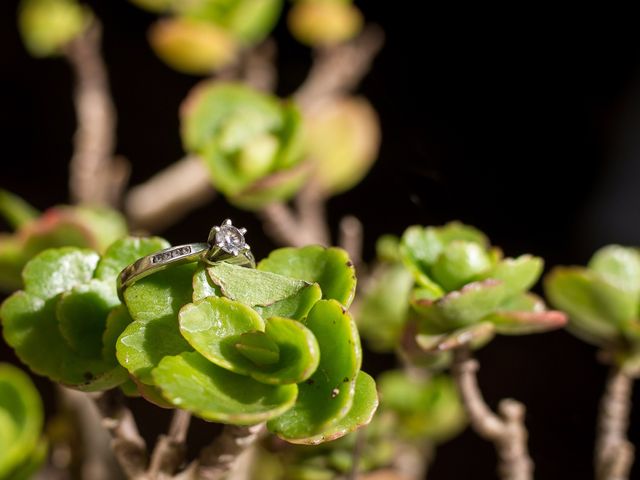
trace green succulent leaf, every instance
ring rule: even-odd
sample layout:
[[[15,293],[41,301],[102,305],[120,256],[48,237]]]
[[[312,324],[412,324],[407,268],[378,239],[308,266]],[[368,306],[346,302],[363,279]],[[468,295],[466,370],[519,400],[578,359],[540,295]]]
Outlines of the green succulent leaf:
[[[304,289],[311,285],[307,282],[290,277],[229,264],[230,263],[221,262],[210,266],[207,270],[214,284],[219,286],[224,296],[231,299],[236,300],[250,306],[269,306],[286,299],[297,296]]]
[[[531,294],[520,294],[510,299],[501,305],[500,309],[484,318],[483,321],[492,323],[495,327],[497,333],[507,335],[520,335],[545,332],[563,327],[566,323],[567,319],[565,314],[561,312],[547,310],[543,301],[535,295]]]
[[[452,292],[436,301],[423,299],[416,299],[411,302],[420,319],[420,327],[426,333],[444,333],[454,329],[474,324],[496,310],[505,300],[505,291],[503,282],[493,280],[486,280],[479,282],[470,283],[460,290]]]
[[[380,266],[375,272],[371,286],[365,293],[357,318],[357,322],[361,333],[371,348],[377,351],[393,351],[399,343],[409,312],[409,301],[414,281],[413,275],[400,263]]]
[[[355,392],[356,377],[361,365],[362,355],[357,329],[353,321],[342,305],[334,300],[319,300],[303,323],[314,334],[320,349],[320,362],[315,372],[306,382],[299,384],[299,394],[295,406],[282,415],[270,421],[267,426],[271,431],[290,442],[311,437],[321,433],[344,417],[352,406]]]
[[[524,292],[531,288],[537,281],[541,274],[543,269],[543,259],[529,255],[523,255],[515,259],[508,258],[500,262],[489,272],[484,275],[484,278],[502,281],[505,289],[509,295],[512,295]]]
[[[102,337],[106,327],[107,318],[112,309],[120,304],[112,285],[96,280],[92,280],[86,284],[79,286],[62,294],[59,299],[56,306],[56,316],[59,324],[60,332],[70,347],[83,357],[94,357],[101,355],[102,345]]]
[[[308,379],[317,369],[320,359],[320,348],[314,334],[300,322],[290,319],[278,317],[273,317],[266,320],[265,335],[277,346],[279,353],[278,361],[272,364],[262,366],[257,370],[251,371],[251,376],[261,382],[272,384],[280,384],[299,383]]]
[[[376,388],[376,384],[372,377],[361,371],[357,375],[355,391],[353,402],[351,407],[346,415],[321,433],[314,436],[302,439],[286,439],[290,442],[311,445],[317,445],[326,442],[333,441],[370,423],[378,406],[378,396]]]
[[[19,27],[25,45],[31,54],[38,57],[60,54],[65,45],[84,32],[92,19],[92,15],[89,9],[73,0],[22,0],[19,12]]]
[[[264,321],[253,309],[239,302],[225,298],[207,297],[199,302],[186,304],[181,310],[179,316],[180,332],[193,348],[210,361],[221,367],[243,375],[249,375],[256,365],[236,348],[242,334],[259,331],[264,331]]]
[[[22,286],[22,280],[21,271],[27,260],[25,257],[21,243],[18,239],[13,236],[0,234],[0,290],[10,292],[17,290]]]
[[[41,213],[21,198],[3,189],[0,189],[0,214],[7,222],[11,226],[16,229],[20,228],[29,223],[37,219],[40,214]]]
[[[448,291],[456,290],[469,283],[477,279],[492,266],[490,257],[482,246],[474,242],[459,240],[455,240],[447,244],[433,265],[431,271],[435,280]]]
[[[480,348],[488,343],[493,337],[496,331],[496,326],[492,323],[486,321],[480,323],[457,329],[452,332],[438,335],[421,334],[417,334],[416,341],[423,350],[429,353],[438,353],[450,351],[459,348],[468,346],[474,349]]]
[[[258,264],[258,270],[275,273],[302,280],[311,283],[319,283],[323,298],[336,300],[346,307],[350,305],[355,294],[356,282],[355,269],[345,250],[333,247],[329,248],[313,245],[299,248],[283,248],[275,250]]]
[[[620,337],[623,330],[635,317],[637,312],[636,303],[627,291],[621,290],[601,278],[597,273],[578,267],[558,267],[545,277],[544,285],[546,295],[552,305],[568,313],[570,320],[568,327],[574,334],[588,342],[600,345],[614,342]]]
[[[385,411],[391,411],[396,415],[399,434],[406,438],[413,439],[428,439],[438,443],[448,440],[456,435],[464,428],[466,420],[456,387],[450,377],[446,375],[437,375],[432,377],[415,378],[400,370],[393,370],[382,373],[378,381],[378,386]]]
[[[95,274],[95,278],[111,283],[115,286],[115,281],[117,277],[124,268],[133,263],[140,258],[158,251],[169,247],[171,245],[167,241],[159,237],[126,237],[116,241],[109,246],[100,260],[97,266]]]
[[[240,335],[235,343],[235,347],[239,352],[253,363],[260,368],[278,363],[280,356],[280,351],[278,346],[266,333],[259,331],[245,333]],[[285,382],[288,383],[297,383],[295,382]]]
[[[164,396],[176,406],[190,411],[206,420],[241,425],[256,424],[283,413],[293,405],[296,399],[297,389],[296,385],[284,385],[280,386],[268,385],[228,371],[217,366],[195,352],[179,354],[178,356],[166,356],[153,371],[154,383],[159,386]]]
[[[207,297],[211,296],[218,297],[223,295],[220,287],[213,282],[207,271],[208,266],[203,263],[198,265],[193,276],[192,285],[193,291],[192,302],[197,302]]]
[[[105,330],[102,336],[102,359],[109,364],[118,365],[116,354],[116,347],[118,339],[127,327],[133,321],[125,305],[120,305],[120,306],[112,310],[107,317]]]
[[[39,393],[27,375],[15,367],[8,364],[0,364],[0,478],[16,478],[12,474],[30,460],[33,455],[37,457],[39,441],[43,424],[43,408]]]
[[[640,301],[640,252],[634,248],[624,247],[617,245],[609,245],[598,250],[594,255],[588,264],[588,268],[597,273],[606,281],[612,285],[623,291],[629,292],[630,296],[634,296],[637,302]]]

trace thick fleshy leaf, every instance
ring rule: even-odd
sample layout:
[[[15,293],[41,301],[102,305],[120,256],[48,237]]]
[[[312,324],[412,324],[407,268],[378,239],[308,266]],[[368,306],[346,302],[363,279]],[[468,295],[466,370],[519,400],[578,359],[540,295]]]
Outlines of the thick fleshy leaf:
[[[612,285],[635,296],[636,301],[640,300],[638,297],[640,294],[640,252],[634,248],[624,247],[617,245],[609,245],[598,250],[591,259],[588,265],[589,269],[597,273],[606,281]]]
[[[17,229],[34,220],[39,216],[40,212],[26,202],[21,198],[3,189],[0,189],[0,214],[7,222],[11,226],[15,229]]]
[[[438,353],[448,351],[465,346],[475,349],[482,347],[492,339],[497,328],[491,322],[482,322],[477,324],[457,329],[452,332],[438,335],[418,334],[415,340],[423,350],[429,353]]]
[[[477,243],[468,241],[458,240],[454,240],[445,246],[443,250],[433,265],[431,271],[432,276],[436,282],[448,291],[456,290],[469,283],[480,278],[483,273],[490,269],[492,265],[490,257],[483,247]]]
[[[222,292],[226,297],[243,303],[250,306],[268,306],[280,301],[293,297],[309,286],[308,282],[290,277],[229,264],[224,262],[210,266],[207,270],[213,282],[220,287]]]
[[[271,365],[278,363],[280,356],[279,346],[262,331],[246,332],[238,337],[235,344],[237,351],[247,358],[259,368]],[[287,382],[291,384],[296,382]]]
[[[70,347],[83,357],[101,358],[102,352],[102,339],[106,326],[107,317],[112,309],[121,304],[112,285],[98,280],[93,280],[84,284],[62,294],[56,306],[56,315],[59,325],[60,332]]]
[[[192,284],[193,292],[192,298],[193,302],[196,302],[210,296],[218,297],[223,295],[222,294],[220,287],[214,284],[207,272],[207,266],[204,264],[199,264],[197,267],[193,276]]]
[[[112,310],[107,317],[106,322],[106,327],[102,336],[102,357],[104,361],[110,364],[119,365],[116,356],[116,347],[118,339],[129,324],[133,321],[125,305],[120,305],[120,306]]]
[[[83,285],[91,280],[99,258],[98,254],[90,250],[86,250],[70,247],[55,249],[50,249],[38,255],[27,264],[22,272],[26,291],[30,294],[46,300],[66,291],[70,290],[77,286]]]
[[[252,307],[264,318],[276,317],[282,317],[300,320],[307,316],[309,312],[315,303],[322,298],[322,292],[317,282],[306,286],[294,295],[267,306],[256,306]]]
[[[355,269],[345,250],[333,247],[327,248],[313,245],[300,248],[283,248],[275,250],[265,259],[260,262],[257,268],[260,270],[279,274],[313,283],[318,283],[322,291],[323,298],[336,300],[346,307],[350,305],[354,297],[356,284]]]
[[[133,319],[144,322],[164,318],[173,318],[176,324],[177,331],[177,316],[180,308],[191,301],[193,292],[192,285],[192,277],[197,265],[193,263],[174,267],[158,272],[146,277],[127,288],[124,292],[125,303]]]
[[[382,403],[386,411],[392,411],[396,419],[395,423],[399,434],[403,437],[411,439],[427,439],[439,443],[447,440],[458,434],[464,427],[466,422],[464,413],[455,384],[449,376],[443,375],[418,377],[410,376],[404,371],[398,370],[390,370],[382,373],[378,381],[378,385]]]
[[[307,45],[318,47],[329,47],[348,40],[359,32],[363,24],[363,16],[359,9],[349,2],[311,2],[296,2],[290,12],[288,18],[288,27],[297,40]]]
[[[380,142],[380,127],[376,112],[366,99],[359,97],[342,97],[329,102],[324,102],[307,115],[305,125],[307,140],[308,157],[314,164],[314,181],[326,194],[334,194],[348,190],[362,180],[376,159]]]
[[[519,335],[544,332],[561,328],[567,323],[567,317],[563,312],[547,310],[545,304],[540,298],[533,294],[520,294],[510,299],[506,302],[502,304],[499,310],[484,318],[483,321],[493,323],[497,333],[508,335]]]
[[[578,267],[558,267],[545,277],[544,285],[546,295],[552,305],[561,310],[567,312],[570,318],[568,329],[586,341],[599,345],[614,341],[620,337],[622,329],[636,317],[636,306],[629,294],[602,280],[597,273]]]
[[[277,345],[279,353],[278,361],[270,365],[265,365],[250,372],[251,376],[261,382],[272,384],[280,384],[299,383],[304,381],[314,373],[318,366],[320,358],[320,348],[314,334],[300,322],[286,318],[272,317],[266,321],[265,335]]]
[[[543,259],[529,255],[523,255],[517,258],[507,258],[498,263],[491,271],[486,273],[483,277],[488,279],[492,279],[502,281],[506,290],[509,295],[525,292],[533,286],[541,275],[543,268]]]
[[[11,480],[32,480],[36,475],[46,461],[49,448],[48,442],[44,439],[40,439],[38,443],[27,460],[21,464],[18,468],[11,472]]]
[[[361,364],[362,354],[357,329],[354,322],[344,308],[336,300],[320,300],[313,308],[304,322],[305,326],[314,334],[320,349],[320,363],[313,375],[304,383],[299,384],[299,394],[295,406],[282,415],[270,421],[268,426],[271,431],[288,440],[304,439],[321,433],[346,415],[353,403],[356,377]]]
[[[0,364],[0,478],[15,478],[7,476],[28,459],[37,447],[43,423],[43,409],[39,394],[35,387],[27,375],[20,370],[8,364]]]
[[[176,319],[171,317],[161,317],[155,320],[143,321],[135,321],[128,325],[119,338],[116,347],[117,358],[120,364],[142,383],[149,384],[153,382],[151,372],[165,356],[176,355],[186,351],[192,351],[191,347],[179,332]]]
[[[193,348],[210,361],[223,368],[248,376],[257,366],[235,348],[241,334],[258,331],[264,331],[264,321],[253,309],[239,302],[220,297],[207,297],[199,302],[186,304],[180,311],[179,318],[180,332]]]
[[[370,286],[365,293],[357,317],[357,321],[360,332],[370,347],[377,351],[392,351],[398,346],[409,311],[409,301],[414,281],[412,274],[400,263],[379,266],[375,271]]]
[[[496,310],[505,300],[505,291],[503,283],[495,280],[485,280],[485,281],[470,283],[460,290],[452,292],[436,301],[424,299],[417,299],[411,302],[420,319],[420,329],[426,333],[444,333],[454,329],[470,325],[480,320],[490,313]]]
[[[95,278],[113,283],[115,286],[115,280],[121,271],[126,267],[142,257],[169,247],[170,245],[167,241],[159,237],[126,237],[115,242],[109,247],[101,258],[97,266],[95,274]]]
[[[283,438],[293,443],[313,445],[335,440],[370,423],[378,406],[378,396],[375,382],[372,377],[364,372],[360,371],[357,376],[354,400],[352,405],[347,414],[334,424],[320,434],[303,439],[298,438],[294,439]]]
[[[288,410],[295,403],[297,392],[296,385],[273,386],[258,382],[248,377],[239,375],[218,367],[197,353],[195,352],[165,357],[153,372],[154,383],[159,386],[164,396],[176,406],[190,411],[206,420],[241,425],[249,425],[263,422]]]
[[[24,254],[21,242],[14,235],[4,235],[0,234],[0,290],[8,292],[12,292],[18,289],[22,286],[22,270],[27,260]]]

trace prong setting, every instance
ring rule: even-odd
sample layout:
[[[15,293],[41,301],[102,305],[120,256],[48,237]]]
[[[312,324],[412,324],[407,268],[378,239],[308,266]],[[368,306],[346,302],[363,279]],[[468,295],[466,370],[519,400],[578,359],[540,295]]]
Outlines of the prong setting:
[[[244,235],[247,231],[245,228],[238,228],[233,225],[231,219],[227,219],[219,226],[212,227],[209,237],[209,241],[210,245],[214,246],[234,256],[238,256],[239,254],[249,250],[250,248],[246,243]]]

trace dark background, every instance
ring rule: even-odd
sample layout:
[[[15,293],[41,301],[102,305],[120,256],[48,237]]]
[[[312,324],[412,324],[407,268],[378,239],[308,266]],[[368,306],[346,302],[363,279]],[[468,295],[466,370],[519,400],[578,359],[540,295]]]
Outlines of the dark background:
[[[380,113],[384,138],[379,162],[361,185],[329,202],[329,213],[333,227],[344,214],[356,214],[366,226],[366,255],[371,258],[374,240],[382,233],[400,233],[410,224],[439,224],[455,218],[480,227],[509,255],[531,252],[547,259],[547,265],[584,263],[596,248],[606,243],[640,244],[640,192],[636,186],[640,173],[640,43],[635,28],[625,28],[622,12],[610,25],[598,10],[590,22],[572,13],[561,19],[557,12],[465,10],[442,11],[430,6],[414,12],[412,2],[368,2],[359,2],[367,18],[386,29],[387,44],[361,88]],[[499,338],[477,354],[481,360],[480,383],[491,406],[509,395],[526,403],[531,451],[539,479],[590,479],[596,413],[607,370],[595,361],[596,350],[561,331],[537,336]],[[72,78],[64,60],[34,60],[23,49],[15,27],[15,2],[0,1],[0,187],[15,191],[40,208],[67,202],[67,167],[75,124],[70,94]],[[177,112],[180,101],[199,79],[176,73],[157,60],[146,43],[145,28],[155,17],[121,0],[88,1],[105,25],[105,53],[118,112],[118,151],[133,163],[132,184],[136,184],[181,157]],[[492,446],[468,431],[440,449],[429,479],[495,479],[495,459]],[[251,231],[251,243],[259,259],[274,247],[260,233],[260,224],[251,214],[237,211],[219,198],[164,233],[174,244],[202,239],[211,225],[228,216]],[[279,42],[280,94],[290,94],[303,79],[310,63],[308,50],[293,41],[282,24],[274,34]],[[368,354],[364,367],[371,372],[388,365],[389,358]],[[630,439],[640,446],[640,410],[633,412]],[[135,408],[148,417],[160,414],[142,403]],[[156,434],[163,426],[154,421],[145,427],[148,435]],[[46,381],[37,382],[49,400],[53,392]],[[0,361],[13,358],[7,347],[0,347]],[[640,479],[640,466],[633,473]]]

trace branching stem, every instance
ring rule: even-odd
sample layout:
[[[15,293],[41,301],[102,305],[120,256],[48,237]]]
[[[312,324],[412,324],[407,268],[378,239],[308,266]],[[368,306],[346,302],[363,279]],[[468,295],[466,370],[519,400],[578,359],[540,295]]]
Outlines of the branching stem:
[[[610,372],[605,391],[601,401],[595,452],[595,463],[596,479],[601,480],[627,480],[634,460],[634,446],[626,437],[631,407],[631,396],[634,379],[632,375],[621,367],[613,366]]]
[[[502,480],[531,480],[533,476],[533,463],[529,455],[527,445],[528,434],[524,424],[525,408],[523,404],[512,399],[503,399],[499,405],[499,414],[494,413],[487,405],[478,386],[476,373],[479,367],[478,362],[470,356],[470,351],[466,348],[460,348],[455,350],[454,364],[452,368],[452,372],[457,385],[467,414],[472,427],[482,437],[494,443],[499,459],[499,472]]]
[[[77,120],[77,128],[74,138],[74,151],[70,164],[70,193],[73,201],[79,203],[110,205],[115,204],[128,174],[128,169],[124,162],[112,162],[115,145],[116,112],[110,96],[107,70],[100,52],[101,44],[101,26],[95,19],[93,25],[83,34],[69,43],[65,51],[65,55],[74,72],[76,79],[74,98]]]

